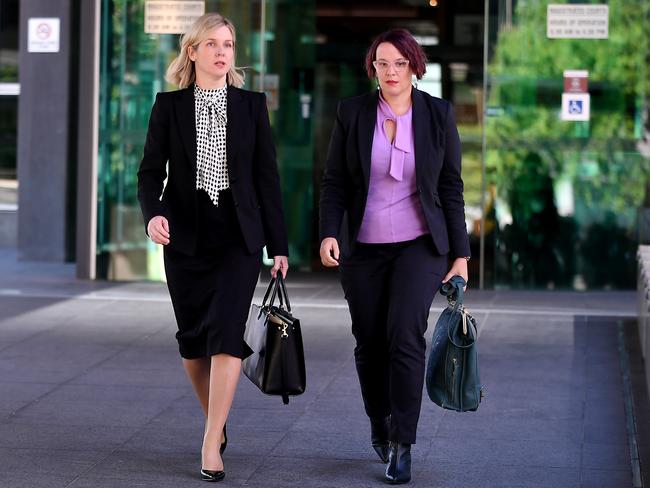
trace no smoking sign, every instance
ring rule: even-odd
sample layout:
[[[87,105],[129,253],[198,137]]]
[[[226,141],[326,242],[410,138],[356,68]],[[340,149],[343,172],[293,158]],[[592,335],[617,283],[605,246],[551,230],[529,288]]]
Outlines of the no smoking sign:
[[[60,18],[30,18],[28,21],[28,52],[59,52],[60,48]]]
[[[47,40],[50,36],[52,32],[50,25],[47,23],[42,23],[37,26],[36,33],[37,37],[42,40]]]

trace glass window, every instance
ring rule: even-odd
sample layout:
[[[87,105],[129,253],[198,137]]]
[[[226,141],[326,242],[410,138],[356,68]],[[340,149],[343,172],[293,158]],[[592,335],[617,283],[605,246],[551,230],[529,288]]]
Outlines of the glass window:
[[[438,63],[428,63],[426,66],[426,72],[422,79],[417,82],[418,89],[426,92],[435,97],[442,98],[442,78],[441,65]]]
[[[318,268],[317,212],[318,192],[337,103],[339,99],[376,89],[376,82],[367,78],[363,65],[366,49],[375,35],[391,27],[407,27],[423,45],[429,61],[427,74],[418,87],[453,102],[462,143],[467,223],[472,255],[469,274],[478,278],[480,268],[485,287],[598,289],[633,287],[637,240],[650,240],[650,215],[650,191],[646,185],[649,154],[647,118],[647,44],[639,11],[643,11],[644,0],[609,0],[609,39],[549,39],[546,35],[546,11],[549,1],[489,0],[488,62],[487,75],[483,63],[484,1],[469,0],[438,5],[410,0],[383,3],[303,0],[206,1],[206,11],[218,11],[230,18],[238,28],[238,65],[247,67],[246,88],[267,92],[269,112],[276,141],[293,266],[306,269]],[[144,1],[103,0],[101,63],[98,246],[98,276],[121,279],[139,278],[162,279],[161,250],[145,238],[136,193],[136,178],[150,111],[156,91],[176,89],[164,83],[164,71],[178,48],[178,35],[148,35],[143,30]],[[561,119],[564,71],[587,70],[590,117],[583,122]],[[0,174],[4,162],[0,138]]]
[[[18,79],[18,38],[19,0],[0,0],[0,209],[15,209],[17,205],[17,190],[16,161],[18,97],[20,90]]]
[[[146,238],[136,194],[137,188],[137,171],[142,154],[149,116],[156,92],[177,89],[164,82],[165,69],[178,52],[179,35],[163,34],[145,34],[144,29],[144,1],[104,0],[102,4],[98,213],[98,277],[114,279],[163,279],[161,249]],[[313,4],[308,1],[232,1],[205,1],[206,12],[217,11],[232,20],[237,29],[237,65],[246,67],[246,88],[267,93],[271,123],[275,134],[293,266],[309,266],[311,257],[311,235],[313,200],[311,171],[313,102]]]
[[[487,145],[488,202],[486,209],[486,242],[494,285],[518,288],[612,289],[633,287],[635,283],[635,263],[639,210],[649,200],[647,182],[648,155],[641,152],[642,145],[644,100],[648,54],[644,21],[638,14],[645,9],[643,0],[610,0],[609,4],[609,37],[605,39],[549,39],[546,32],[547,4],[556,2],[491,2],[491,13],[499,19],[490,33],[490,46]],[[563,93],[568,92],[564,80],[565,70],[586,70],[589,80],[583,89],[590,97],[590,116],[584,121],[564,120],[562,105]]]
[[[463,149],[463,175],[467,208],[468,229],[472,253],[476,258],[470,261],[470,273],[478,278],[481,205],[481,122],[483,73],[482,36],[483,2],[447,2],[443,8],[433,7],[429,2],[406,0],[390,2],[349,2],[341,0],[316,3],[316,113],[314,171],[317,190],[323,170],[338,100],[344,97],[358,95],[376,89],[376,81],[368,79],[364,66],[365,52],[378,34],[391,28],[407,28],[423,47],[429,61],[425,77],[416,83],[419,89],[452,102],[455,108]],[[449,27],[450,19],[459,18],[454,29]]]

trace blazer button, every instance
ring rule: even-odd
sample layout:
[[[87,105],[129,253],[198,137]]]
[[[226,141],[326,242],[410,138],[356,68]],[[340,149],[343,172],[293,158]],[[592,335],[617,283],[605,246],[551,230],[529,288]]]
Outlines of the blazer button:
[[[230,182],[233,183],[237,181],[237,177],[234,176],[230,178]]]

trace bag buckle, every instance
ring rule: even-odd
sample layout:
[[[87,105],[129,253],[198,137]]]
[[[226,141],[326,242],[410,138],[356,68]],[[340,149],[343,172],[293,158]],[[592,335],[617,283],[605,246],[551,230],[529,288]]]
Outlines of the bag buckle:
[[[282,317],[272,313],[271,312],[268,316],[270,322],[276,324],[278,330],[282,332],[281,338],[287,338],[288,336],[287,330],[290,325],[287,321],[283,320]]]

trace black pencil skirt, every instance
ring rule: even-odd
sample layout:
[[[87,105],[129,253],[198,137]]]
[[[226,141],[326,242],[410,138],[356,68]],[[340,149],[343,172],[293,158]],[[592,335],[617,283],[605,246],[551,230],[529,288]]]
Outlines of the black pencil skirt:
[[[261,266],[261,251],[252,254],[246,249],[237,220],[229,191],[220,192],[219,207],[212,205],[206,193],[199,190],[199,220],[201,227],[199,245],[195,255],[186,255],[166,246],[164,250],[164,259],[167,282],[178,327],[176,335],[181,356],[186,359],[195,359],[223,353],[243,359],[253,353],[243,339],[248,314]]]

